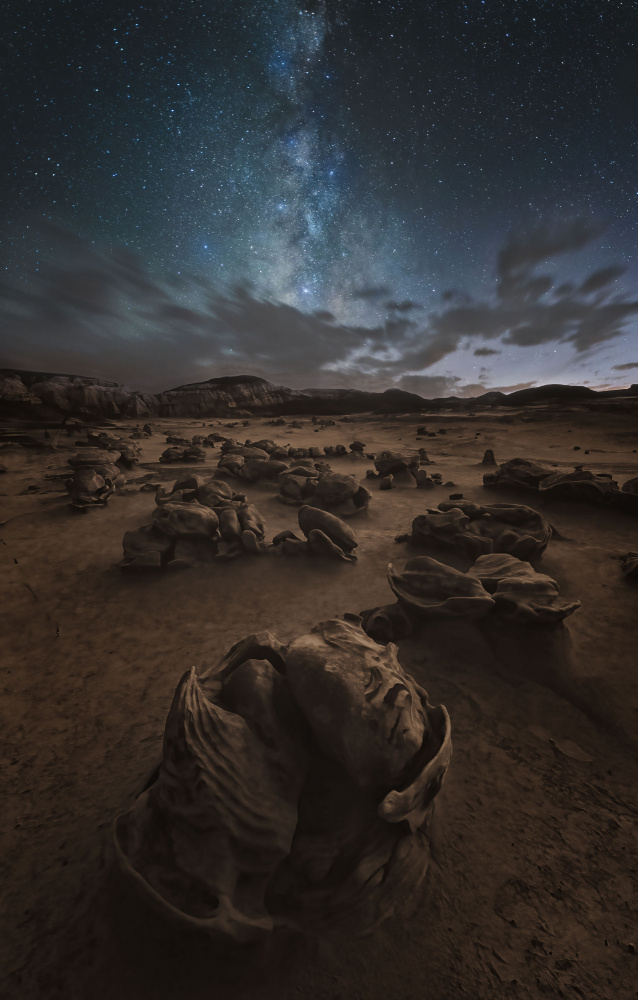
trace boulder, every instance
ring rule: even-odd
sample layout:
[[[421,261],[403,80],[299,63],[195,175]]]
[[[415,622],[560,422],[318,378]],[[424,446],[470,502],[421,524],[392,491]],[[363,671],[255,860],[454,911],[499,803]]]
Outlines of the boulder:
[[[420,460],[418,455],[409,455],[396,452],[383,451],[375,457],[374,464],[377,471],[383,478],[391,473],[395,475],[404,472],[409,472],[412,474],[419,468]]]
[[[421,556],[408,561],[402,573],[398,573],[390,563],[388,569],[388,579],[391,589],[405,610],[423,619],[434,619],[450,617],[480,618],[493,609],[495,602],[478,579],[446,565],[431,557]]]
[[[399,783],[409,764],[428,737],[429,723],[412,680],[404,673],[397,660],[395,646],[381,647],[368,637],[359,626],[338,619],[319,623],[310,633],[291,643],[286,654],[286,675],[296,702],[300,707],[322,752],[339,766],[360,786],[389,788]]]
[[[182,502],[169,502],[155,508],[153,515],[153,523],[158,530],[169,536],[192,535],[208,538],[218,538],[218,518],[214,511],[208,507],[195,502],[186,503]]]
[[[500,616],[521,624],[558,624],[580,607],[580,601],[564,601],[559,599],[559,586],[550,576],[538,572],[526,561],[507,554],[495,553],[480,556],[466,575],[480,581],[495,601],[495,612]]]

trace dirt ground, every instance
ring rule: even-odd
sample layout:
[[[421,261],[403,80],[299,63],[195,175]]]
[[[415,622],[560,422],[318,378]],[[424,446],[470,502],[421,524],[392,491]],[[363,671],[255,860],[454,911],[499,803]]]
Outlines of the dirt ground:
[[[170,485],[185,468],[158,464],[166,433],[198,434],[203,422],[158,420],[123,493],[82,516],[70,510],[60,477],[77,437],[57,436],[55,448],[4,448],[0,460],[9,468],[0,478],[2,585],[0,752],[2,763],[0,996],[18,1000],[225,1000],[274,997],[314,1000],[526,1000],[537,998],[624,1000],[638,996],[638,917],[635,897],[638,729],[638,587],[622,575],[619,556],[638,547],[638,517],[582,504],[541,504],[528,494],[488,495],[482,485],[484,448],[493,448],[498,462],[521,455],[569,471],[577,461],[624,481],[638,474],[638,426],[632,414],[534,407],[526,411],[349,418],[317,432],[307,417],[299,430],[258,419],[226,431],[223,419],[205,424],[229,436],[310,446],[364,441],[368,452],[424,447],[449,486],[425,493],[404,482],[384,492],[373,481],[370,508],[350,521],[359,541],[357,563],[251,556],[180,572],[132,577],[118,569],[123,531],[150,522],[154,494],[139,491],[141,476]],[[235,640],[265,628],[286,643],[321,620],[393,601],[385,573],[389,561],[400,567],[415,552],[394,537],[410,529],[412,518],[456,491],[475,501],[510,499],[539,508],[560,533],[535,565],[559,581],[562,598],[580,600],[583,606],[558,629],[515,629],[490,622],[437,624],[399,645],[400,662],[451,715],[455,755],[437,802],[429,873],[417,897],[372,934],[311,941],[278,935],[262,950],[222,951],[165,925],[132,896],[111,865],[112,821],[129,807],[160,755],[164,721],[179,677],[192,664],[215,663]],[[296,508],[279,503],[272,484],[244,488],[267,522],[267,538],[296,523]],[[352,456],[330,460],[333,469],[363,476],[371,461]],[[220,452],[209,450],[202,470],[212,477]],[[438,435],[417,441],[416,427],[424,423]],[[134,421],[120,421],[115,425],[128,435]]]

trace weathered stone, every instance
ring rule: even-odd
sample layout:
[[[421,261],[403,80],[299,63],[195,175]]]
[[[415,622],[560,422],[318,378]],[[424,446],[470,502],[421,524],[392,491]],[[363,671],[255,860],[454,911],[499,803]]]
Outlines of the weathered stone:
[[[522,505],[506,504],[478,505],[470,501],[456,500],[438,504],[438,510],[430,510],[424,515],[419,515],[413,520],[410,540],[416,545],[439,545],[452,548],[474,558],[489,552],[507,552],[522,559],[529,559],[541,554],[551,538],[551,527],[537,511]]]
[[[146,525],[142,527],[125,532],[122,543],[124,559],[133,559],[140,555],[155,551],[165,558],[173,549],[175,543],[173,538],[160,531],[153,525]]]
[[[168,447],[160,456],[159,461],[164,463],[179,462],[184,460],[184,449],[176,447]]]
[[[244,464],[238,469],[236,473],[239,478],[249,482],[255,482],[268,479],[275,479],[288,468],[285,462],[269,459],[256,459],[250,458],[244,460]]]
[[[638,552],[629,552],[621,557],[621,567],[623,572],[628,579],[634,580],[638,580]]]
[[[186,673],[178,686],[165,728],[163,762],[133,808],[115,822],[115,853],[121,869],[172,920],[226,941],[247,942],[264,936],[278,926],[313,932],[339,928],[365,930],[380,922],[420,884],[428,865],[427,832],[433,804],[451,757],[450,722],[444,707],[432,708],[425,693],[398,665],[395,646],[379,646],[364,633],[358,620],[324,622],[286,648],[267,632],[237,642],[216,667]]]
[[[523,458],[514,458],[501,464],[493,474],[486,474],[484,481],[484,486],[513,487],[523,487],[534,490],[538,489],[539,483],[554,471],[550,468]]]
[[[203,477],[193,474],[180,479],[176,480],[172,488],[172,492],[183,491],[199,491],[205,484]]]
[[[376,456],[374,463],[375,467],[381,476],[386,476],[390,474],[399,474],[405,472],[410,472],[411,474],[419,468],[420,460],[418,455],[407,455],[395,452],[383,451]]]
[[[162,568],[162,557],[160,552],[151,550],[129,559],[123,559],[119,565],[122,570],[131,571],[155,571]]]
[[[208,699],[193,669],[185,674],[176,692],[166,725],[163,760],[156,782],[140,796],[132,810],[118,821],[116,838],[121,863],[163,900],[167,911],[212,933],[242,942],[258,939],[273,929],[273,917],[265,905],[265,889],[276,870],[289,854],[298,819],[297,803],[305,775],[304,745],[296,744],[276,710],[275,688],[285,682],[270,665],[261,663],[254,669],[249,662],[237,668],[245,676],[226,683],[224,692],[227,709]]]
[[[283,473],[278,478],[279,491],[278,498],[284,502],[301,503],[309,496],[308,484],[310,480],[304,476],[299,476],[288,473]]]
[[[397,642],[411,635],[413,631],[412,617],[398,601],[392,604],[360,612],[363,630],[376,642],[384,645],[390,642]]]
[[[241,538],[242,529],[240,523],[236,510],[232,508],[227,508],[222,510],[218,513],[219,529],[221,539],[227,542],[238,542]]]
[[[304,714],[323,753],[342,767],[359,786],[391,787],[398,782],[428,735],[428,721],[413,683],[398,664],[395,646],[381,647],[367,636],[359,626],[335,619],[319,623],[310,633],[291,643],[286,654],[286,673],[295,699]]]
[[[620,492],[618,485],[609,475],[601,474],[596,474],[580,468],[570,473],[562,473],[554,472],[539,482],[538,489],[543,495],[559,499],[580,500],[597,504],[602,504],[613,499],[613,495]]]
[[[265,524],[259,512],[255,506],[249,503],[241,503],[237,510],[238,518],[242,529],[242,533],[246,531],[252,532],[258,540],[263,540],[265,536]]]
[[[433,480],[424,469],[416,469],[413,474],[416,482],[417,489],[433,489],[435,485]]]
[[[213,510],[196,502],[186,503],[170,502],[155,508],[153,515],[153,522],[159,530],[170,536],[185,535],[198,535],[202,537],[211,538],[218,537],[218,518]]]
[[[326,511],[306,505],[300,508],[298,515],[299,526],[308,539],[311,531],[318,530],[322,532],[345,553],[352,553],[358,544],[355,534],[349,526],[336,516]]]
[[[192,445],[184,450],[183,461],[204,461],[206,458],[206,454],[205,449],[199,446]]]
[[[423,618],[459,617],[474,618],[482,617],[494,607],[494,601],[481,584],[479,580],[427,556],[421,556],[408,561],[402,573],[397,573],[391,563],[388,567],[388,580],[392,590],[399,601],[405,608]]]
[[[533,569],[528,562],[505,553],[494,553],[480,556],[467,575],[480,581],[484,588],[494,597],[496,613],[510,620],[524,624],[548,624],[559,623],[580,607],[580,601],[563,601],[559,599],[559,586],[552,578]]]

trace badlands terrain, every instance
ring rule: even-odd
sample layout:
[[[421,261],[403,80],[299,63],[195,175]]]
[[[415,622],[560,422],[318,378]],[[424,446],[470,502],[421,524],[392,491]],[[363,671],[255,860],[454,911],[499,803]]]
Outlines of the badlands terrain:
[[[25,447],[5,434],[0,481],[3,627],[1,720],[2,792],[0,996],[26,1000],[188,1000],[287,997],[303,1000],[530,1000],[541,998],[611,1000],[638,997],[638,937],[635,900],[638,726],[638,584],[623,574],[621,556],[638,548],[638,517],[607,506],[484,489],[483,451],[492,449],[498,463],[520,456],[569,473],[577,463],[622,483],[638,475],[637,409],[610,404],[602,409],[581,405],[502,407],[477,413],[358,414],[320,426],[306,416],[197,419],[129,417],[90,425],[124,439],[149,418],[153,435],[134,438],[142,453],[108,503],[81,510],[71,508],[64,483],[87,428],[27,427],[38,446]],[[561,598],[582,603],[559,627],[512,626],[488,620],[444,619],[399,642],[399,662],[451,716],[454,756],[436,804],[428,876],[418,896],[363,938],[343,932],[317,941],[276,934],[266,949],[222,950],[169,926],[134,897],[112,866],[113,819],[130,807],[160,757],[164,725],[178,679],[191,666],[213,665],[236,640],[267,628],[286,644],[324,619],[392,603],[387,563],[400,569],[417,551],[395,537],[409,532],[413,518],[458,493],[477,503],[513,501],[539,509],[556,531],[535,567],[558,581]],[[358,539],[357,561],[245,553],[236,559],[200,563],[182,571],[124,572],[120,567],[123,533],[149,523],[157,484],[167,488],[190,472],[212,479],[221,455],[219,444],[196,463],[159,463],[168,435],[186,438],[213,433],[243,441],[266,439],[306,449],[362,441],[366,450],[328,458],[333,470],[357,476],[373,495],[368,507],[347,521]],[[424,447],[442,485],[422,491],[408,475],[397,476],[390,490],[364,478],[375,454],[388,450],[417,454]],[[241,483],[225,471],[220,477],[248,496],[266,522],[266,542],[286,528],[298,531],[296,507],[279,502],[275,482]],[[469,566],[460,555],[431,553],[459,569]]]

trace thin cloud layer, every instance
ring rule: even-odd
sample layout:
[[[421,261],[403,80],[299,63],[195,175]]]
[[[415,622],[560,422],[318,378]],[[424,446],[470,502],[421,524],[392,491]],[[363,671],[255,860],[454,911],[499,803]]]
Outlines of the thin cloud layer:
[[[459,376],[428,374],[428,370],[463,348],[472,348],[474,357],[497,356],[504,346],[521,351],[521,361],[529,362],[524,349],[568,344],[580,356],[622,335],[638,311],[638,302],[614,291],[625,268],[615,265],[597,269],[579,283],[557,282],[551,273],[537,274],[533,269],[557,256],[581,249],[598,237],[602,227],[579,220],[560,227],[540,227],[508,238],[498,253],[496,283],[491,299],[476,300],[458,290],[445,295],[442,308],[426,315],[418,302],[388,298],[391,290],[384,286],[360,288],[352,296],[385,303],[386,320],[372,328],[339,323],[331,312],[320,310],[310,314],[258,294],[252,286],[219,287],[201,277],[185,275],[161,281],[151,276],[136,257],[125,251],[103,254],[63,230],[48,230],[59,248],[55,259],[45,260],[29,285],[4,284],[0,306],[4,366],[94,375],[152,391],[225,374],[251,373],[299,388],[308,385],[348,384],[363,388],[399,386],[429,397],[453,394],[474,395],[487,388],[483,381],[465,386]],[[621,372],[638,366],[632,362],[614,367]]]

